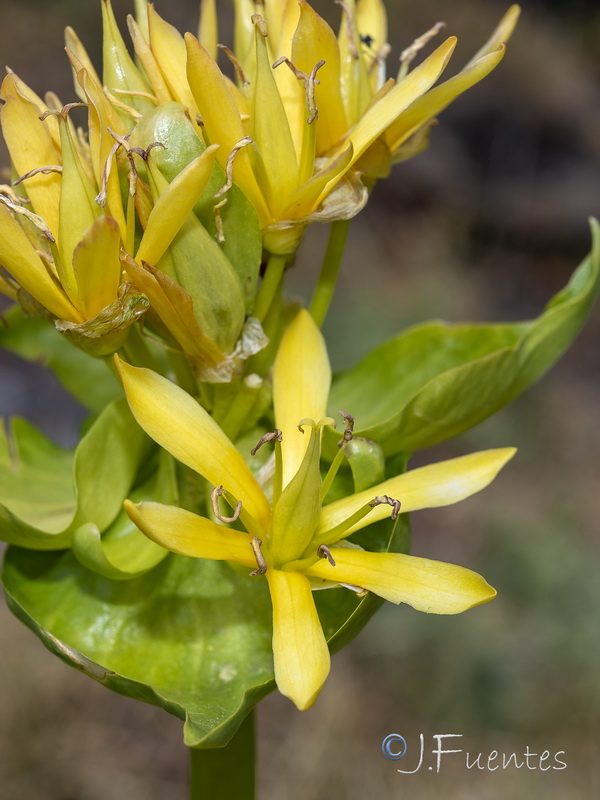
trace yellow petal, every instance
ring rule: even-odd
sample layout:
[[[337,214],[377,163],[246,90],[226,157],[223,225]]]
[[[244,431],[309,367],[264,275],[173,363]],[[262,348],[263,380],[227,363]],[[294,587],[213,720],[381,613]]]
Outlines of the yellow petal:
[[[19,177],[36,168],[61,164],[61,157],[53,142],[48,125],[38,118],[42,112],[36,105],[21,95],[18,89],[15,76],[10,72],[4,79],[0,92],[0,99],[5,101],[0,116],[2,131],[15,169]],[[34,212],[43,218],[51,232],[57,239],[59,224],[59,205],[61,178],[59,174],[53,172],[48,174],[39,173],[24,181],[23,185],[32,203]]]
[[[188,217],[202,192],[206,186],[211,175],[218,145],[214,145],[205,149],[201,154],[182,170],[159,197],[151,213],[136,256],[137,262],[145,261],[155,266],[166,251]]]
[[[384,45],[387,43],[387,16],[385,6],[382,0],[358,0],[357,9],[357,25],[360,35],[370,37],[372,41],[370,50],[375,53]]]
[[[252,17],[256,10],[253,0],[234,0],[235,11],[234,34],[234,49],[236,56],[239,60],[248,78],[253,82],[255,73],[255,56],[254,27],[252,21]]]
[[[154,108],[150,99],[146,96],[151,89],[129,55],[115,19],[110,0],[102,0],[103,40],[103,84],[113,93],[117,92],[119,99],[142,114],[149,112]]]
[[[148,369],[133,367],[115,357],[115,361],[120,373],[129,405],[138,423],[150,437],[177,459],[206,478],[214,486],[223,485],[236,499],[242,501],[244,510],[266,528],[269,521],[269,508],[266,498],[240,453],[209,414],[185,391],[173,383]]]
[[[82,68],[77,73],[77,79],[84,92],[88,106],[89,140],[93,168],[97,186],[104,188],[106,193],[106,204],[105,209],[118,223],[122,240],[126,242],[127,229],[115,154],[113,155],[108,179],[104,186],[104,177],[111,151],[115,141],[108,131],[109,126],[116,134],[125,135],[127,131],[105,94],[102,87],[92,75],[88,74],[86,69]],[[71,59],[73,66],[77,63],[72,55]]]
[[[315,99],[319,114],[317,124],[317,153],[321,154],[327,152],[342,139],[348,127],[340,89],[340,55],[337,40],[334,33],[326,21],[319,16],[305,0],[300,0],[300,19],[293,39],[292,60],[296,67],[309,75],[319,61],[324,60],[325,64],[318,72],[319,85],[315,85]]]
[[[97,315],[101,310],[116,300],[118,288],[120,283],[121,269],[119,258],[120,246],[120,233],[118,224],[113,218],[103,215],[94,222],[75,249],[73,260],[74,271],[80,305],[87,320]]]
[[[88,101],[77,78],[77,75],[80,69],[84,68],[90,76],[98,85],[102,85],[88,54],[79,38],[73,28],[68,26],[65,30],[65,43],[67,54],[71,53],[76,57],[77,65],[73,65],[73,74],[76,94],[83,103]]]
[[[149,23],[150,45],[153,53],[165,79],[175,99],[188,108],[192,117],[196,116],[198,109],[187,79],[186,68],[187,57],[185,44],[183,38],[176,28],[168,23],[159,16],[150,4],[148,16]]]
[[[515,448],[503,448],[478,452],[412,470],[366,490],[325,506],[322,511],[319,532],[323,533],[337,526],[377,496],[387,495],[401,501],[401,510],[405,513],[422,509],[439,507],[454,504],[480,491],[490,484],[502,468],[515,455]],[[342,535],[346,536],[376,521],[390,516],[390,506],[378,505],[368,515]]]
[[[173,552],[192,557],[216,560],[228,560],[237,562],[249,567],[256,567],[256,563],[248,534],[243,532],[221,526],[207,519],[180,508],[152,502],[142,502],[137,504],[125,499],[124,507],[128,515],[139,529],[150,539],[161,546]]]
[[[355,0],[345,0],[339,34],[339,45],[341,56],[341,91],[348,121],[351,125],[358,120],[368,104],[372,93],[366,62],[357,27]]]
[[[256,25],[256,76],[253,87],[251,126],[251,136],[256,144],[264,170],[261,176],[271,211],[277,216],[276,209],[298,188],[299,182],[298,162],[285,108],[277,86],[267,50],[266,39]],[[283,64],[279,69],[286,68]]]
[[[459,566],[401,554],[387,553],[374,553],[352,548],[331,548],[331,555],[335,563],[335,568],[324,558],[306,571],[312,577],[349,584],[364,588],[396,604],[405,603],[420,611],[439,614],[457,614],[495,598],[496,591],[477,573]]]
[[[484,56],[498,50],[503,43],[506,44],[510,38],[515,28],[519,18],[521,10],[518,4],[514,4],[508,10],[488,40],[465,67],[467,69]]]
[[[37,254],[23,229],[4,205],[0,203],[0,266],[7,270],[18,283],[33,297],[58,318],[76,322],[83,322],[83,318],[50,276],[43,262]]]
[[[344,150],[326,162],[324,166],[317,171],[314,176],[300,187],[289,199],[289,205],[282,213],[282,219],[300,219],[307,216],[319,205],[319,201],[323,199],[324,188],[328,186],[333,187],[337,183],[337,179],[345,173],[353,158],[353,149],[351,143]]]
[[[20,95],[35,105],[40,110],[40,116],[48,110],[48,106],[30,87],[8,68],[6,68],[7,73],[13,75],[14,85]],[[44,121],[49,129],[54,145],[60,153],[60,137],[58,123],[54,116],[49,116]],[[49,96],[45,95],[46,99]]]
[[[95,203],[96,192],[80,160],[66,116],[61,113],[58,116],[61,138],[63,165],[62,180],[60,198],[59,245],[60,259],[57,263],[57,272],[61,283],[72,302],[82,310],[77,289],[77,283],[74,275],[73,260],[75,249],[82,239],[84,234],[93,224],[102,209]]]
[[[201,9],[198,38],[202,45],[213,59],[217,59],[218,24],[215,0],[201,0]]]
[[[456,45],[456,37],[451,37],[433,53],[404,79],[382,97],[380,101],[369,109],[349,133],[346,142],[351,142],[354,148],[352,165],[375,140],[419,97],[425,93],[437,80],[447,63]],[[325,189],[325,195],[331,187]]]
[[[246,135],[236,103],[217,64],[195,38],[190,34],[185,34],[185,41],[188,55],[187,72],[189,83],[198,107],[209,143],[217,143],[221,145],[217,160],[225,168],[229,155],[239,141]],[[240,187],[253,203],[262,221],[270,220],[270,216],[253,172],[247,148],[242,148],[235,157],[233,169],[233,179]]]
[[[273,645],[275,677],[279,691],[294,702],[301,711],[312,705],[327,678],[330,667],[330,655],[316,609],[308,579],[303,574],[269,569],[266,574],[270,590],[273,608]]]
[[[307,417],[317,421],[325,416],[331,378],[331,371],[325,343],[322,334],[308,311],[302,309],[287,329],[280,343],[273,370],[273,397],[276,427],[282,431],[283,483],[284,487],[290,482],[300,466],[310,440],[308,432],[304,434],[298,430],[298,422]]]
[[[152,90],[160,105],[170,102],[173,98],[159,66],[147,40],[144,36],[137,23],[130,14],[127,18],[128,27],[136,55],[145,72],[147,77],[150,82]]]
[[[385,140],[392,151],[397,148],[421,126],[439,114],[460,95],[487,76],[500,62],[503,58],[505,53],[505,47],[502,43],[497,50],[481,57],[455,76],[434,88],[418,99],[388,128],[384,135]]]

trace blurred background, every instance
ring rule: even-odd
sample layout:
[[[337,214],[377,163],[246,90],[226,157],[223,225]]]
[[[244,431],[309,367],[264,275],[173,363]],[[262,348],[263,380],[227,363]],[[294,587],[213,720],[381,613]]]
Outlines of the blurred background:
[[[441,791],[450,800],[600,797],[600,657],[599,422],[600,312],[598,307],[566,357],[541,383],[503,412],[453,443],[419,454],[418,464],[489,447],[518,444],[519,456],[489,490],[453,508],[413,515],[415,554],[466,565],[484,574],[500,593],[493,603],[455,618],[430,617],[387,604],[354,643],[334,658],[331,677],[313,710],[301,715],[283,698],[274,694],[259,707],[261,799],[360,800],[364,798],[429,800]],[[596,0],[528,0],[506,58],[496,72],[444,113],[427,152],[395,169],[390,179],[378,185],[365,211],[354,221],[342,277],[326,331],[336,368],[350,366],[372,346],[413,323],[434,317],[454,321],[501,321],[531,318],[563,284],[590,248],[586,217],[600,214],[600,11]],[[114,695],[58,661],[3,608],[0,615],[0,793],[1,800],[158,800],[185,797],[186,752],[181,743],[181,723],[164,712]],[[67,103],[74,99],[69,68],[62,50],[62,29],[71,24],[100,64],[100,12],[98,0],[0,0],[0,57],[39,93],[52,89]],[[388,0],[392,66],[403,48],[440,18],[459,36],[456,69],[479,48],[508,6],[497,0]],[[0,415],[22,414],[62,444],[74,443],[83,414],[48,373],[0,352]],[[444,757],[441,773],[397,774],[417,766],[420,732],[431,752],[434,734],[464,734],[449,745],[476,753],[564,752],[565,770],[467,770],[463,755]],[[326,230],[313,228],[304,243],[290,283],[294,293],[307,299],[317,273]],[[196,30],[198,0],[171,0],[156,9],[178,27]],[[402,762],[387,761],[380,743],[389,732],[405,736],[410,752]],[[337,26],[339,9],[326,0],[313,4]],[[117,18],[123,22],[131,4],[114,0]],[[220,39],[232,43],[226,25]]]

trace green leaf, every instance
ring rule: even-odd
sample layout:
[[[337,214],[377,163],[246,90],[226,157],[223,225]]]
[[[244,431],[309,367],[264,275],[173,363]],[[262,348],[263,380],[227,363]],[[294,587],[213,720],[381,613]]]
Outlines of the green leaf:
[[[122,502],[131,487],[141,461],[151,444],[135,422],[124,400],[119,400],[108,406],[91,426],[74,451],[66,451],[56,446],[24,420],[13,419],[10,431],[0,431],[0,539],[9,543],[41,550],[61,549],[70,546],[73,534],[80,526],[91,522],[101,531],[105,530],[120,512]]]
[[[380,443],[387,455],[424,448],[458,435],[479,423],[513,400],[542,376],[564,352],[578,334],[594,302],[600,284],[600,227],[592,220],[593,251],[576,271],[567,287],[552,299],[538,319],[531,322],[491,325],[448,325],[441,322],[432,322],[413,328],[375,349],[354,368],[338,377],[333,384],[330,400],[330,414],[339,407],[347,409],[356,417],[357,435],[373,439]],[[333,454],[334,434],[326,431],[327,455]]]
[[[168,551],[153,542],[141,533],[122,508],[119,514],[111,526],[102,535],[94,523],[86,523],[75,531],[72,546],[74,554],[82,565],[95,572],[113,580],[129,580],[142,575],[151,570],[167,557]],[[178,501],[178,495],[174,460],[162,449],[159,455],[160,462],[159,467],[147,482],[130,493],[129,498],[135,502],[146,500],[175,505]]]
[[[171,554],[151,572],[129,581],[112,581],[84,568],[71,553],[41,553],[11,546],[5,557],[3,580],[9,608],[59,657],[116,692],[156,705],[185,720],[184,741],[189,747],[220,747],[226,745],[250,709],[275,687],[272,668],[272,612],[266,580],[250,577],[222,562],[205,561]],[[332,650],[337,650],[357,635],[383,601],[371,595],[360,598],[347,589],[337,588],[314,594],[321,620]],[[407,547],[407,519],[403,519],[390,533],[390,523],[379,523],[378,539],[384,547]]]
[[[6,326],[0,325],[0,346],[20,356],[28,361],[46,366],[54,373],[61,384],[85,407],[93,413],[98,413],[111,401],[122,396],[121,386],[103,359],[90,357],[73,345],[50,324],[41,318],[27,316],[16,305],[3,315]]]

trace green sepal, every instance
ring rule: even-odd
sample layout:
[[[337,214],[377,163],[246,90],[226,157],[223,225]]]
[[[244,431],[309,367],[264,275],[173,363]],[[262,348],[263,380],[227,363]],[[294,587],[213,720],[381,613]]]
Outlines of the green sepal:
[[[130,519],[122,508],[120,513],[110,527],[102,535],[94,523],[86,523],[75,531],[72,546],[73,552],[80,563],[89,569],[112,580],[130,580],[144,574],[152,569],[168,556],[169,552],[143,535]],[[174,463],[172,458],[162,449],[159,455],[160,463],[154,475],[144,484],[131,492],[130,497],[134,502],[153,501],[168,504],[178,504],[178,495]]]
[[[110,525],[120,512],[123,499],[127,496],[144,455],[150,446],[149,440],[135,422],[124,400],[118,400],[106,408],[94,422],[73,452],[57,447],[25,420],[14,419],[9,435],[3,432],[0,441],[0,539],[9,543],[40,550],[62,549],[70,546],[75,531],[82,525],[93,522],[101,532]]]
[[[489,325],[448,325],[441,322],[432,322],[413,328],[375,349],[354,368],[339,376],[334,382],[330,398],[330,408],[347,407],[356,418],[357,435],[377,440],[387,455],[424,448],[458,435],[473,427],[513,400],[542,376],[564,352],[578,334],[594,302],[600,284],[600,229],[596,221],[592,221],[593,251],[576,271],[567,286],[550,301],[538,319],[531,322]],[[330,458],[334,452],[334,437],[326,431],[326,453]]]
[[[213,239],[218,235],[214,206],[227,197],[227,202],[218,211],[222,222],[224,239],[220,244],[221,249],[237,273],[244,293],[247,313],[251,313],[255,297],[262,255],[262,237],[258,218],[253,205],[236,183],[220,198],[215,198],[215,194],[226,184],[226,176],[222,167],[216,162],[210,179],[194,208],[194,213]],[[180,103],[173,102],[161,106],[141,119],[132,133],[130,144],[146,149],[152,142],[159,142],[165,147],[155,147],[152,152],[152,160],[169,183],[191,162],[205,151],[204,144],[194,129],[194,124],[186,114]]]
[[[60,383],[85,407],[94,413],[99,413],[106,405],[122,395],[122,389],[118,381],[104,361],[90,357],[72,344],[51,325],[43,319],[25,315],[18,306],[14,306],[2,316],[6,325],[0,325],[0,346],[32,363],[44,365],[52,371]]]

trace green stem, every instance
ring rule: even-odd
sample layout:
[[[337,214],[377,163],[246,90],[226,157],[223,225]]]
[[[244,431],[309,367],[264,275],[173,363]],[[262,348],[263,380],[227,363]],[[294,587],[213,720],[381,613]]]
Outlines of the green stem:
[[[263,322],[267,315],[275,297],[286,265],[287,256],[271,255],[267,264],[266,270],[257,296],[256,303],[254,308],[253,315]]]
[[[320,275],[311,301],[310,310],[317,325],[322,326],[328,312],[336,285],[348,235],[350,220],[340,220],[332,223],[327,247]]]
[[[223,748],[205,749],[190,749],[190,789],[189,800],[255,800],[255,751],[254,734],[255,730],[254,711],[251,711],[227,746]]]

